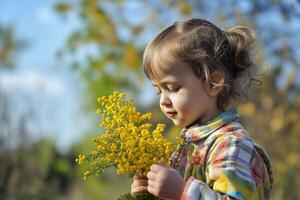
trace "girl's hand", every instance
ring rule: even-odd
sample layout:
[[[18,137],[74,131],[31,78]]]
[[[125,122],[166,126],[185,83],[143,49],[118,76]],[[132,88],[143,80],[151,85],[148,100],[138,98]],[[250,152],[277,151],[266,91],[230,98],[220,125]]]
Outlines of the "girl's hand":
[[[185,182],[184,180],[178,172],[172,168],[163,164],[153,164],[150,169],[151,170],[147,173],[148,183],[147,191],[154,195],[162,198],[176,200],[180,199],[183,192],[185,186]]]
[[[134,181],[131,186],[131,192],[132,194],[142,192],[147,191],[148,181],[147,177],[143,176],[135,175],[134,177]]]

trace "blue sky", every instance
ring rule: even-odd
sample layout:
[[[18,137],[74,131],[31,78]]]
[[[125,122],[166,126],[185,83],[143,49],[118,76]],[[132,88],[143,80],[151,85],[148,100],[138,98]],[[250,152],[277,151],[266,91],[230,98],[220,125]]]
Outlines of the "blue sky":
[[[0,12],[0,24],[10,24],[14,25],[18,37],[29,41],[30,45],[29,47],[18,62],[20,67],[34,66],[43,64],[45,68],[45,65],[53,64],[54,60],[53,57],[55,52],[58,48],[63,46],[67,36],[78,24],[75,17],[71,15],[63,21],[53,10],[53,5],[58,1],[50,0],[37,1],[31,0],[20,1],[12,0],[2,0],[0,3],[1,14]],[[32,59],[32,55],[38,55],[37,59]]]
[[[81,87],[77,78],[64,64],[59,62],[55,56],[56,51],[63,47],[66,41],[67,37],[79,24],[76,17],[72,14],[63,19],[53,11],[53,5],[58,1],[50,0],[41,0],[43,1],[29,0],[20,1],[12,0],[0,0],[0,25],[13,25],[15,32],[16,38],[24,40],[28,43],[27,47],[16,56],[16,69],[11,71],[0,71],[0,84],[1,88],[10,98],[11,103],[16,111],[14,115],[15,120],[17,122],[22,113],[30,112],[30,108],[35,111],[36,115],[29,125],[33,138],[48,137],[52,137],[57,139],[59,147],[64,149],[79,138],[83,133],[87,123],[81,111],[82,104],[82,100],[79,92]]]

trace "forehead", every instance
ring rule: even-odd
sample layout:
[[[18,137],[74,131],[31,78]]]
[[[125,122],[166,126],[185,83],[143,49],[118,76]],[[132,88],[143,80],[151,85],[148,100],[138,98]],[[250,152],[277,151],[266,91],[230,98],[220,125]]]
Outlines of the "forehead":
[[[191,67],[187,64],[175,58],[169,58],[168,60],[163,62],[157,59],[153,62],[155,62],[152,66],[152,73],[150,77],[151,81],[155,84],[168,83],[180,82],[184,82],[186,80],[191,78],[195,78],[196,76],[193,71]]]
[[[153,80],[158,79],[160,79],[160,76],[163,75],[173,73],[179,65],[183,65],[183,62],[178,58],[174,55],[174,49],[172,49],[171,45],[166,45],[162,46],[158,46],[154,49],[152,49],[152,52],[148,54],[148,56],[146,60],[145,72],[149,79]]]

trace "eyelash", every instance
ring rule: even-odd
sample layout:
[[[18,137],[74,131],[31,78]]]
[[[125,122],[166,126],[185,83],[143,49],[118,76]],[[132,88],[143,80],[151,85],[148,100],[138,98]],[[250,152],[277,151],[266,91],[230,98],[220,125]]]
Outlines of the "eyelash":
[[[179,91],[180,87],[175,87],[177,88],[168,88],[166,89],[170,92],[175,92]],[[161,94],[161,90],[155,92],[157,93],[155,94],[160,95]]]
[[[177,92],[179,89],[179,87],[174,88],[168,89],[168,91],[173,92]]]

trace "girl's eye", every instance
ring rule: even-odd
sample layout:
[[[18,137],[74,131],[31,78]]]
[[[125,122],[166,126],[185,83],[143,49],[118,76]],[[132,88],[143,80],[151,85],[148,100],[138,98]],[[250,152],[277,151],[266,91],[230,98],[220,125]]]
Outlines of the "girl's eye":
[[[170,87],[168,90],[171,92],[176,92],[181,88],[179,87]]]

